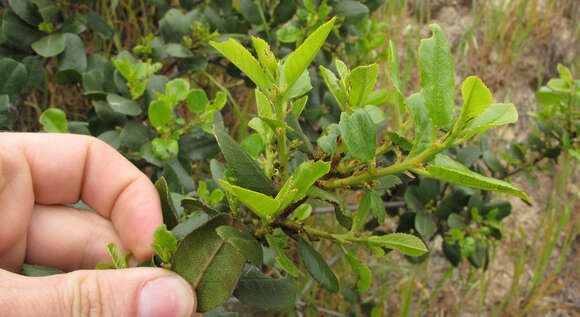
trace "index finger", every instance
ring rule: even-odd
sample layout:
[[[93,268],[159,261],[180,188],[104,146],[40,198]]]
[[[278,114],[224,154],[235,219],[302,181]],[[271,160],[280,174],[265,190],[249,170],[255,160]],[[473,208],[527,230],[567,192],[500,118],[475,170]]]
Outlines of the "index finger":
[[[35,203],[44,205],[65,204],[75,203],[82,200],[102,216],[111,220],[120,237],[123,244],[139,260],[144,260],[152,254],[153,233],[162,223],[160,201],[156,190],[148,177],[110,146],[96,138],[87,136],[67,134],[11,133],[0,133],[0,142],[5,146],[15,147],[21,150],[27,160],[33,186]]]

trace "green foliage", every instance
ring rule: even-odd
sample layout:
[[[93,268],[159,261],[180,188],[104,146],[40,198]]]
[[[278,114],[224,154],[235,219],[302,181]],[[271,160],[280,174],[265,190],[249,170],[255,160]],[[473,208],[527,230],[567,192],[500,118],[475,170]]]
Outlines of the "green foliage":
[[[417,55],[420,72],[419,91],[406,95],[406,69],[401,68],[396,47],[390,41],[386,54],[387,26],[371,15],[384,1],[185,1],[146,1],[146,7],[131,13],[131,5],[112,1],[102,6],[86,3],[79,12],[79,1],[11,1],[0,22],[0,128],[10,128],[24,102],[38,110],[44,131],[92,134],[109,143],[151,176],[160,195],[164,225],[155,232],[153,247],[156,254],[147,264],[171,269],[184,277],[195,289],[202,313],[222,305],[232,294],[245,303],[263,310],[288,311],[295,308],[298,288],[310,275],[328,292],[366,293],[374,283],[366,254],[376,256],[379,264],[385,251],[398,250],[414,263],[424,260],[436,235],[444,237],[443,252],[454,266],[465,258],[475,267],[485,269],[493,239],[502,238],[500,221],[512,211],[508,202],[492,200],[490,190],[530,200],[524,192],[500,178],[512,173],[512,165],[527,165],[526,155],[533,149],[553,158],[557,149],[578,156],[576,139],[578,124],[569,119],[578,100],[579,83],[565,67],[559,67],[560,78],[549,81],[536,95],[543,107],[534,115],[542,119],[542,136],[514,147],[513,153],[494,154],[484,138],[475,140],[490,128],[515,122],[518,115],[513,104],[494,104],[491,92],[477,76],[467,77],[461,87],[463,106],[456,117],[454,66],[449,44],[440,26],[431,25],[432,37],[422,40]],[[52,89],[78,91],[89,108],[71,116],[49,103],[30,104]],[[331,267],[329,250],[341,250],[354,274],[350,274]],[[127,267],[128,260],[115,245],[107,245],[115,268]],[[128,25],[139,25],[143,30],[119,29],[120,12],[127,13]],[[386,87],[381,65],[385,65],[393,87]],[[331,207],[332,216],[322,218],[319,208]],[[384,232],[386,222],[397,225],[393,232]],[[398,208],[388,207],[395,200]]]

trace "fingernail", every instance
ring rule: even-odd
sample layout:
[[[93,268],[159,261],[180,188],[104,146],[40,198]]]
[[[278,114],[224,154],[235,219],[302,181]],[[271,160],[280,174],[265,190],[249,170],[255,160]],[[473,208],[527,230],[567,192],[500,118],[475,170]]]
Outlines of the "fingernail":
[[[137,317],[174,317],[191,316],[193,312],[194,300],[194,296],[190,286],[182,279],[174,277],[167,277],[149,281],[142,289],[138,300]]]

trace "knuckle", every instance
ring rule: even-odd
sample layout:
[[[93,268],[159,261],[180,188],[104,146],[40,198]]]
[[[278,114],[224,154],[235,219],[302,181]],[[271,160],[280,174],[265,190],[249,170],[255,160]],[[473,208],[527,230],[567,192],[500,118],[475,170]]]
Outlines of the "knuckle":
[[[113,316],[107,303],[111,303],[106,296],[107,292],[106,287],[101,279],[99,279],[97,274],[85,271],[77,271],[69,274],[69,278],[64,280],[67,285],[63,285],[63,297],[59,302],[63,305],[62,310],[67,316],[90,317]]]

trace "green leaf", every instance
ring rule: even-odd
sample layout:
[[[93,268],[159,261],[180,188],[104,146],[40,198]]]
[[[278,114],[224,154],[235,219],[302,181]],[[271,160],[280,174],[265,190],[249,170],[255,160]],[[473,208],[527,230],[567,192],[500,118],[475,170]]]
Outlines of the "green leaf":
[[[372,236],[368,238],[369,243],[377,246],[384,247],[397,250],[406,255],[413,256],[419,256],[429,251],[420,239],[413,235],[402,233],[393,233],[382,236]]]
[[[267,42],[266,42],[260,38],[252,37],[252,41],[254,46],[260,63],[272,82],[277,83],[279,82],[279,76],[280,78],[278,63]]]
[[[368,216],[371,208],[371,192],[367,190],[364,190],[362,197],[361,197],[355,219],[354,220],[354,225],[352,229],[354,231],[359,231],[363,228],[367,221]]]
[[[242,141],[241,144],[245,151],[249,153],[252,157],[257,158],[258,158],[261,153],[263,152],[264,148],[264,146],[262,138],[259,134],[251,134]]]
[[[273,16],[275,24],[282,24],[290,20],[295,14],[297,9],[297,5],[295,0],[280,0],[278,4],[274,9],[274,16]]]
[[[284,252],[284,250],[287,246],[286,242],[284,239],[276,237],[270,234],[266,234],[266,239],[268,243],[271,247],[275,248],[278,254],[275,260],[280,266],[283,270],[292,276],[298,278],[301,274],[300,270],[296,266],[293,261],[288,258]]]
[[[23,59],[22,62],[26,67],[27,71],[27,78],[26,82],[22,88],[22,92],[26,94],[32,92],[38,88],[44,81],[46,76],[46,71],[42,59],[37,57],[30,56]]]
[[[27,23],[36,26],[42,22],[42,18],[36,8],[31,1],[27,0],[9,0],[10,7],[16,14],[21,19]]]
[[[334,18],[321,26],[316,30],[293,52],[289,55],[284,67],[284,78],[287,89],[291,87],[302,74],[310,64],[322,46],[334,25],[336,18]]]
[[[289,100],[298,97],[302,96],[308,93],[312,88],[309,71],[305,70],[292,86],[286,91],[284,97]]]
[[[179,58],[184,58],[193,57],[193,55],[190,49],[180,44],[174,43],[169,43],[164,46],[165,50],[169,56]]]
[[[421,71],[421,78],[420,82],[422,94],[431,119],[436,128],[446,127],[450,123],[454,113],[455,107],[454,103],[455,99],[455,85],[453,61],[449,44],[443,32],[439,26],[431,23],[430,27],[433,32],[432,38],[422,40],[419,49],[419,63]]]
[[[421,153],[429,147],[432,141],[432,123],[428,115],[427,107],[425,107],[423,98],[421,94],[415,93],[407,98],[405,102],[414,121],[415,129],[415,138],[413,143],[413,147],[408,157],[413,157]]]
[[[19,94],[22,89],[23,89],[27,79],[28,73],[25,65],[14,60],[9,58],[0,58],[0,73],[3,76],[0,76],[0,94],[15,95]]]
[[[239,0],[239,5],[240,11],[242,15],[246,20],[252,24],[256,25],[260,25],[262,24],[262,20],[260,15],[259,8],[252,0]]]
[[[364,110],[368,113],[372,120],[375,125],[377,125],[385,120],[386,120],[386,116],[383,110],[380,108],[376,106],[372,105],[366,105],[365,107],[364,105]]]
[[[44,131],[48,132],[67,133],[68,131],[68,123],[65,112],[59,109],[53,108],[49,108],[42,113],[38,121],[42,124]]]
[[[177,104],[187,98],[190,91],[190,84],[188,80],[182,78],[178,78],[170,81],[166,85],[166,90],[165,94],[170,98],[172,102],[172,106]]]
[[[162,225],[155,231],[154,236],[154,241],[152,247],[156,254],[161,258],[164,263],[170,263],[174,253],[177,249],[177,240],[171,232],[167,229],[166,225]]]
[[[299,118],[304,109],[306,105],[308,100],[308,96],[306,95],[296,100],[292,105],[293,111],[297,119],[298,118]]]
[[[151,140],[152,136],[151,130],[142,122],[129,121],[125,126],[121,132],[120,137],[121,145],[126,146],[126,147],[135,151],[139,151],[143,145]]]
[[[432,236],[435,232],[436,228],[436,225],[432,217],[429,213],[423,212],[417,212],[415,215],[414,225],[417,232],[424,236],[428,237]]]
[[[106,143],[115,149],[118,149],[120,146],[120,132],[117,130],[111,130],[103,132],[99,136],[98,134],[98,138]]]
[[[38,54],[44,57],[50,57],[55,56],[63,52],[65,48],[66,43],[66,39],[65,34],[52,34],[42,38],[38,41],[32,43],[31,48]]]
[[[367,98],[374,89],[378,78],[378,64],[373,64],[368,66],[360,66],[354,69],[349,75],[347,80],[347,84],[349,88],[349,105],[353,108],[365,107]]]
[[[120,96],[115,94],[107,94],[107,101],[113,110],[119,113],[131,116],[136,116],[141,114],[142,110],[138,103],[134,101]]]
[[[312,207],[310,204],[304,203],[297,207],[294,211],[291,219],[300,220],[302,221],[308,218],[312,213]]]
[[[66,46],[63,52],[57,56],[57,66],[58,70],[56,77],[57,82],[61,84],[69,84],[77,82],[81,80],[81,74],[87,69],[87,58],[84,44],[82,40],[78,35],[70,33],[65,33],[66,41]]]
[[[489,128],[516,122],[518,118],[517,110],[513,104],[502,104],[493,104],[488,107],[487,110],[475,119],[472,122],[462,133],[465,139],[471,138],[473,135],[487,131]]]
[[[158,192],[161,202],[163,221],[169,230],[173,229],[178,223],[178,218],[169,190],[167,183],[164,177],[160,177],[155,183],[155,186]]]
[[[21,274],[26,276],[33,277],[40,277],[53,275],[58,274],[63,274],[64,272],[58,269],[53,268],[49,267],[34,265],[27,264],[23,264]]]
[[[337,278],[319,252],[317,251],[303,239],[299,237],[298,244],[298,248],[305,266],[308,271],[317,282],[322,286],[332,292],[335,293],[339,291],[339,284]]]
[[[204,224],[209,221],[209,216],[205,213],[201,211],[194,211],[196,212],[191,212],[185,220],[181,222],[171,230],[172,235],[177,239],[181,240],[190,233]]]
[[[300,36],[300,29],[299,29],[295,26],[291,24],[287,24],[276,31],[276,36],[280,42],[285,43],[292,43],[297,42]]]
[[[32,3],[35,4],[44,22],[51,22],[57,18],[59,13],[59,9],[54,3],[52,0],[31,0]]]
[[[571,89],[570,84],[563,79],[555,78],[548,80],[547,86],[551,89],[557,92],[564,93],[569,93]]]
[[[264,194],[234,185],[228,183],[222,180],[218,181],[222,187],[237,198],[258,216],[267,221],[273,220],[280,205],[278,201],[271,197]]]
[[[363,293],[369,290],[371,285],[372,279],[372,274],[370,270],[366,264],[359,261],[359,260],[356,256],[351,250],[343,248],[343,252],[347,257],[348,261],[349,261],[354,272],[357,276],[357,289],[358,293]]]
[[[333,6],[333,15],[345,18],[344,25],[354,24],[366,16],[370,12],[367,6],[359,1],[349,0],[343,0],[334,5]]]
[[[219,146],[227,162],[234,170],[240,185],[248,189],[268,195],[274,195],[276,192],[270,179],[265,175],[263,171],[244,149],[225,131],[216,127],[214,132]]]
[[[463,217],[456,213],[453,213],[448,216],[447,221],[448,226],[449,224],[450,229],[460,229],[462,230],[467,226]]]
[[[197,308],[199,312],[206,312],[226,302],[233,292],[243,269],[245,260],[236,249],[219,237],[215,230],[219,227],[225,225],[231,225],[232,219],[230,215],[221,214],[195,230],[187,236],[180,242],[173,258],[172,269],[188,281],[195,290],[198,302]]]
[[[483,153],[483,159],[486,165],[492,172],[499,173],[503,173],[505,172],[505,168],[494,153],[492,151],[488,150],[484,152]]]
[[[343,112],[340,119],[339,126],[342,139],[346,145],[350,154],[354,157],[368,163],[373,160],[376,150],[376,129],[370,117],[367,112],[361,109],[357,109],[352,116],[349,116]]]
[[[242,274],[234,293],[236,297],[246,304],[257,308],[274,311],[279,311],[287,309],[295,305],[297,289],[296,288],[296,282],[292,279],[288,277],[283,279],[273,279],[265,275],[256,268],[252,266]]]
[[[228,59],[243,72],[261,89],[266,92],[271,88],[272,84],[268,79],[266,74],[257,60],[251,54],[251,53],[240,44],[232,39],[221,43],[211,41],[210,44]]]
[[[306,196],[306,194],[312,185],[321,177],[327,174],[330,170],[331,162],[315,161],[310,160],[305,162],[298,166],[298,167],[289,179],[283,185],[276,197],[276,201],[279,202],[279,211],[283,210],[292,203],[300,200]]]
[[[221,226],[216,229],[217,234],[225,241],[231,245],[246,259],[253,264],[257,266],[261,266],[263,261],[263,257],[262,248],[260,244],[249,232],[242,230],[229,226]]]
[[[2,29],[1,33],[3,38],[1,41],[8,40],[9,44],[13,44],[15,46],[26,50],[28,46],[42,38],[45,34],[25,22],[20,18],[11,10],[3,10],[1,21]],[[15,0],[16,2],[20,2],[20,0]]]
[[[86,15],[86,25],[97,34],[98,34],[106,38],[112,38],[114,34],[114,29],[106,22],[104,18],[97,14],[91,12]]]
[[[148,111],[148,117],[151,123],[155,128],[159,130],[163,128],[165,124],[169,123],[172,119],[173,115],[172,107],[167,106],[165,102],[161,100],[157,100],[150,103]]]
[[[124,269],[129,267],[128,261],[128,256],[123,254],[121,250],[118,246],[113,243],[108,243],[107,245],[107,249],[110,256],[116,269]]]
[[[520,189],[506,182],[496,179],[484,176],[468,169],[457,162],[453,165],[448,164],[444,165],[429,165],[426,169],[428,176],[434,178],[455,184],[486,190],[494,191],[519,197],[530,203],[529,197]],[[439,155],[437,157],[443,157],[445,156]],[[448,160],[453,161],[452,159],[448,158]]]
[[[335,75],[332,71],[320,65],[320,72],[329,90],[337,102],[341,110],[344,111],[344,106],[347,100],[347,95]]]
[[[196,113],[200,113],[204,112],[206,108],[209,104],[208,98],[205,92],[201,89],[193,89],[189,94],[186,99],[187,101],[187,106],[190,111]]]
[[[338,124],[332,123],[325,128],[321,137],[317,141],[318,146],[325,152],[329,154],[332,158],[337,149],[337,139],[340,134],[340,129]]]
[[[310,139],[304,133],[296,115],[293,111],[292,111],[287,114],[286,118],[286,122],[290,128],[286,130],[289,140],[298,140],[301,142],[300,151],[304,152],[309,154],[314,152],[314,148],[312,146]]]
[[[381,197],[378,193],[374,191],[370,191],[370,207],[372,210],[374,216],[377,220],[380,226],[384,223],[386,216],[386,211],[384,203]]]
[[[177,140],[171,139],[159,138],[155,138],[152,142],[152,150],[155,155],[162,160],[167,161],[177,157],[179,150],[179,145]]]
[[[463,105],[461,114],[459,119],[460,121],[460,127],[465,123],[481,115],[493,102],[492,94],[484,83],[476,76],[470,76],[463,82],[462,89]]]

